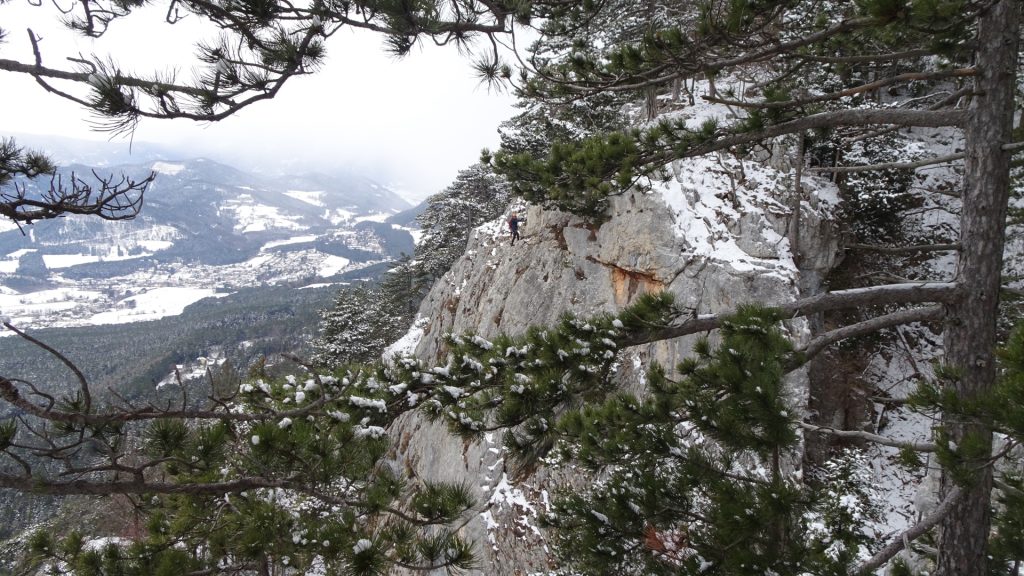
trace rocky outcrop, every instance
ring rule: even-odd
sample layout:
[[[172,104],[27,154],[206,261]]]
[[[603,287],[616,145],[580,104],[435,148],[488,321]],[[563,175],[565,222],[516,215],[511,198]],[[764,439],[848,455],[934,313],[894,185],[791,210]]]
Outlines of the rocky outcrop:
[[[680,304],[698,313],[727,311],[744,302],[781,303],[800,297],[802,276],[821,277],[835,261],[836,237],[829,215],[836,194],[829,184],[805,182],[800,225],[802,269],[796,267],[786,238],[793,212],[782,201],[792,188],[787,174],[761,166],[739,166],[744,178],[737,179],[735,161],[717,158],[680,161],[670,166],[674,178],[645,192],[635,190],[613,199],[610,220],[598,226],[574,216],[533,206],[517,209],[526,215],[522,241],[511,247],[502,219],[475,229],[463,257],[432,289],[421,306],[414,351],[419,358],[444,364],[446,352],[444,334],[474,332],[488,338],[500,332],[521,333],[530,325],[554,323],[566,311],[583,315],[619,310],[647,291],[671,290]],[[536,520],[557,488],[573,481],[572,470],[538,470],[517,474],[504,459],[500,434],[488,435],[479,442],[466,442],[449,434],[444,427],[411,414],[395,428],[395,455],[411,477],[464,482],[477,488],[482,507],[461,529],[476,542],[481,562],[480,574],[507,575],[546,572],[555,566],[543,533]],[[643,369],[652,359],[670,367],[691,351],[695,336],[623,350],[623,384],[635,390],[643,388]],[[807,378],[796,378],[791,384],[795,400],[804,405]],[[798,338],[807,328],[801,321],[789,326]]]

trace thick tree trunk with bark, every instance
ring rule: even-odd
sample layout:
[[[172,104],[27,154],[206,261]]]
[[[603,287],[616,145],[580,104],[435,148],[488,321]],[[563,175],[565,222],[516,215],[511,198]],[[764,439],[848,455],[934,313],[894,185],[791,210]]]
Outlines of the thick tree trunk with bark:
[[[1001,0],[994,3],[980,19],[976,60],[979,73],[975,80],[975,91],[965,124],[966,158],[960,238],[961,250],[956,279],[964,288],[965,298],[949,305],[945,332],[946,362],[960,371],[955,391],[962,397],[972,397],[990,391],[995,379],[996,322],[1009,188],[1010,153],[1001,148],[1011,140],[1020,9],[1018,0]],[[987,543],[990,526],[992,472],[986,462],[971,463],[980,468],[962,497],[942,522],[939,530],[937,574],[941,576],[982,576],[987,574]],[[951,414],[943,417],[943,425],[958,446],[967,435],[975,435],[991,444],[992,432],[981,422],[964,422]],[[954,489],[953,480],[944,471],[941,490],[943,497]]]

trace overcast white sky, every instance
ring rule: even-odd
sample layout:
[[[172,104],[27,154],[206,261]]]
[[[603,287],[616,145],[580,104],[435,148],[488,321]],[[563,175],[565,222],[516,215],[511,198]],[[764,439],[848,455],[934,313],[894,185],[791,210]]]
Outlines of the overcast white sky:
[[[422,198],[447,186],[459,170],[478,160],[480,149],[497,144],[496,126],[513,114],[511,95],[491,93],[474,78],[467,58],[451,47],[426,46],[397,61],[382,50],[380,36],[344,30],[327,41],[329,59],[318,74],[291,79],[276,98],[256,104],[221,122],[200,124],[187,121],[143,120],[135,134],[135,140],[182,146],[195,154],[235,162],[241,156],[266,166],[307,161],[324,168],[351,168]],[[30,6],[26,0],[15,0],[0,6],[0,24],[9,34],[6,44],[0,45],[0,57],[31,62],[31,50],[26,29],[30,27],[42,36],[44,65],[66,68],[64,57],[80,54],[112,55],[123,68],[141,71],[178,69],[182,78],[188,78],[193,41],[205,33],[196,23],[163,24],[164,7],[154,6],[121,21],[96,43],[66,33],[58,23],[59,12],[46,0],[41,8]],[[49,134],[104,140],[109,136],[90,130],[88,111],[45,91],[29,78],[0,72],[0,135],[7,131]]]

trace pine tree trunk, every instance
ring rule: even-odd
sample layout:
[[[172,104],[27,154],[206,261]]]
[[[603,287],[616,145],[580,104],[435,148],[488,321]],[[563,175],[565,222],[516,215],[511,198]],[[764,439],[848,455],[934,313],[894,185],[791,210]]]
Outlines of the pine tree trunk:
[[[981,16],[978,30],[976,91],[969,107],[965,128],[965,187],[962,198],[960,242],[962,247],[956,276],[966,296],[949,307],[948,323],[944,332],[947,363],[960,371],[955,391],[966,399],[990,390],[995,380],[996,323],[1008,198],[1010,154],[1001,147],[1011,141],[1019,16],[1019,0],[999,0]],[[937,574],[941,576],[982,576],[987,574],[987,544],[990,527],[991,467],[982,465],[964,496],[939,526]],[[966,435],[976,435],[991,445],[992,431],[982,423],[960,421],[953,415],[943,417],[943,425],[959,446]],[[944,471],[941,490],[943,498],[952,487],[953,480]]]
[[[654,120],[658,115],[658,110],[657,91],[655,87],[650,87],[646,89],[645,97],[646,119],[649,121]]]

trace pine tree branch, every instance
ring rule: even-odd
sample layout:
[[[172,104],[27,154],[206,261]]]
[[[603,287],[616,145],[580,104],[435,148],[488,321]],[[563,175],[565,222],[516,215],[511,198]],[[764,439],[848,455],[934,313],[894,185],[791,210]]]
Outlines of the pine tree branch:
[[[1000,290],[1008,294],[1016,296],[1024,296],[1024,289],[1022,289],[1004,285],[1000,287]]]
[[[293,479],[271,479],[260,477],[247,477],[223,482],[191,483],[149,482],[139,479],[126,480],[120,479],[55,481],[35,476],[16,476],[0,472],[0,488],[7,488],[30,494],[65,495],[84,495],[105,496],[123,494],[167,494],[214,495],[228,493],[235,493],[262,488],[285,488],[307,493],[307,489]]]
[[[228,565],[219,565],[215,567],[185,573],[183,576],[209,576],[231,574],[248,574],[255,570],[258,570],[261,564],[254,562]]]
[[[816,33],[801,37],[792,41],[771,45],[749,54],[744,54],[734,58],[715,61],[710,63],[697,72],[715,71],[728,69],[747,64],[764,61],[778,55],[788,53],[799,48],[816,44],[839,34],[877,24],[877,20],[873,18],[855,18],[853,19],[845,20],[831,27]]]
[[[702,98],[708,102],[744,108],[775,109],[802,106],[835,100],[888,86],[894,84],[905,82],[936,79],[952,77],[966,77],[975,75],[976,71],[973,67],[953,70],[926,73],[918,72],[901,74],[856,86],[840,91],[813,97],[783,101],[767,101],[757,102],[726,99],[703,95]]]
[[[714,152],[763,141],[780,136],[816,129],[844,126],[866,126],[882,124],[891,124],[903,127],[934,127],[957,126],[963,123],[966,113],[962,110],[946,110],[926,111],[893,109],[860,109],[832,111],[802,117],[754,131],[736,133],[716,138],[706,143],[696,145],[684,151],[665,150],[643,157],[638,163],[642,165],[663,165],[677,159],[701,156]]]
[[[941,320],[946,313],[941,305],[900,311],[884,315],[833,330],[817,336],[800,351],[802,357],[798,363],[802,365],[829,346],[845,339],[870,334],[880,330],[913,322],[936,321]]]
[[[963,494],[962,490],[958,485],[950,491],[940,505],[926,518],[914,526],[905,531],[894,539],[891,543],[882,549],[872,557],[857,567],[852,573],[856,576],[869,576],[878,568],[894,557],[898,553],[909,543],[929,530],[943,520],[953,509]]]
[[[85,84],[89,83],[90,72],[74,72],[46,67],[39,64],[27,64],[13,60],[0,58],[0,71],[23,73],[34,77],[70,81]],[[206,89],[190,86],[156,81],[152,79],[144,79],[118,74],[111,78],[112,82],[125,87],[152,89],[156,88],[168,92],[180,93],[198,97],[208,93]]]
[[[1009,493],[1014,495],[1019,498],[1024,498],[1024,491],[1018,488],[1008,484],[1003,481],[1001,477],[993,477],[993,485],[1003,492]]]
[[[961,246],[957,243],[922,245],[900,246],[891,246],[875,245],[852,243],[843,247],[847,249],[897,254],[944,251],[958,251]]]
[[[0,59],[0,70],[31,75],[46,91],[91,109],[111,119],[109,125],[100,124],[100,128],[116,132],[133,130],[139,117],[160,118],[182,118],[200,121],[219,121],[253,103],[275,97],[284,84],[290,77],[309,73],[307,58],[311,44],[319,35],[313,27],[303,31],[302,39],[294,47],[295,57],[269,70],[270,77],[257,77],[253,75],[244,80],[240,78],[236,88],[225,92],[215,79],[210,86],[189,86],[160,81],[156,78],[141,78],[123,74],[119,69],[107,74],[102,65],[77,58],[68,59],[90,69],[90,71],[72,72],[44,67],[37,39],[32,31],[28,31],[33,48],[35,64],[31,65],[8,59]],[[130,89],[119,97],[113,109],[104,100],[90,101],[60,89],[49,83],[50,79],[63,80],[92,87],[97,91]],[[157,99],[158,103],[147,110],[138,104],[136,98],[137,91]],[[184,95],[198,103],[191,111],[183,110],[177,105],[175,96]],[[246,70],[261,67],[261,62],[254,61],[243,64]],[[96,85],[97,79],[101,80],[101,85]]]
[[[950,162],[963,159],[965,154],[961,152],[942,156],[924,159],[912,162],[895,162],[870,165],[841,166],[825,167],[814,167],[806,169],[810,172],[821,173],[825,172],[830,173],[852,173],[890,169],[915,169],[921,167]]]
[[[206,0],[197,0],[187,8],[225,33],[222,45],[252,55],[243,59],[227,57],[228,48],[209,49],[200,44],[200,60],[211,65],[194,85],[185,85],[157,78],[131,75],[116,69],[107,75],[97,74],[102,64],[78,58],[67,59],[84,67],[75,71],[44,66],[37,39],[32,30],[28,31],[34,54],[35,64],[5,58],[0,60],[0,71],[31,75],[44,90],[116,119],[103,128],[114,131],[131,130],[139,117],[166,118],[185,118],[200,121],[218,121],[253,103],[274,97],[290,77],[309,73],[321,55],[320,42],[344,27],[360,28],[387,36],[409,39],[405,52],[422,36],[429,36],[436,44],[463,43],[469,36],[481,34],[489,36],[513,33],[509,18],[512,12],[498,4],[479,5],[471,3],[453,6],[439,14],[427,9],[407,10],[397,19],[385,7],[352,6],[348,3],[320,5],[314,10],[284,2],[274,6],[274,27],[240,8]],[[72,16],[73,7],[67,10],[73,28],[87,36],[100,37],[112,21],[131,14],[131,6],[120,6],[116,11],[100,6],[93,0],[83,0],[76,6],[85,12],[82,17]],[[100,94],[97,78],[103,80],[104,90],[124,90],[124,98],[114,98],[114,103],[75,95],[52,84],[57,80],[95,89]],[[225,83],[217,63],[230,65],[240,72]],[[181,19],[172,1],[165,18],[172,25]],[[190,109],[179,108],[175,97],[188,98]],[[145,95],[149,100],[141,105],[136,98]]]
[[[920,281],[918,280],[900,276],[884,271],[872,271],[856,277],[857,280],[876,280],[892,284],[901,283],[912,283]]]
[[[747,53],[730,58],[725,58],[707,62],[688,62],[686,66],[681,66],[683,60],[676,58],[648,70],[647,74],[659,74],[655,77],[628,83],[624,83],[621,76],[616,75],[609,81],[567,81],[547,74],[538,67],[533,66],[535,73],[548,82],[562,86],[570,91],[580,93],[593,93],[598,91],[617,92],[633,91],[655,86],[660,86],[677,79],[691,78],[699,74],[714,73],[718,71],[767,60],[779,55],[824,41],[839,34],[878,24],[877,19],[870,17],[863,17],[845,20],[827,29],[786,42],[778,43],[768,42]],[[671,72],[662,73],[665,69]]]
[[[172,419],[214,420],[242,422],[256,422],[284,418],[296,418],[316,414],[316,409],[338,398],[322,396],[300,408],[289,411],[271,411],[260,413],[249,413],[229,412],[218,410],[191,410],[187,409],[167,410],[151,407],[96,414],[74,411],[65,411],[37,405],[25,398],[11,380],[0,376],[0,397],[11,405],[27,413],[47,421],[83,426],[101,426],[118,423]]]
[[[949,303],[959,300],[962,296],[959,284],[954,282],[926,282],[922,283],[902,283],[828,292],[780,305],[776,308],[784,318],[793,318],[837,309],[893,304],[910,304],[936,302]],[[723,320],[736,312],[732,310],[719,313],[689,317],[679,323],[632,336],[622,342],[623,347],[646,344],[712,330],[719,328]]]
[[[315,488],[303,488],[302,492],[329,504],[339,505],[354,508],[369,509],[376,508],[390,515],[413,524],[422,526],[443,525],[450,523],[448,519],[436,519],[420,518],[395,507],[377,504],[362,500],[357,500],[347,496],[333,496]],[[475,507],[473,505],[459,512],[459,517]]]
[[[924,49],[915,49],[902,52],[882,54],[870,54],[851,56],[820,56],[800,54],[795,54],[790,57],[794,58],[816,62],[831,63],[863,63],[884,62],[928,56],[934,54],[934,50]]]
[[[959,100],[972,94],[973,88],[968,86],[956,91],[928,107],[928,111],[936,111],[941,110],[951,105],[955,105]],[[846,140],[846,144],[852,144],[857,142],[872,139],[890,133],[899,129],[899,126],[892,126],[862,134]]]
[[[935,452],[939,449],[936,444],[929,442],[919,443],[899,440],[879,435],[865,431],[855,430],[842,430],[823,426],[819,426],[804,422],[798,420],[797,426],[807,431],[835,436],[841,438],[849,438],[866,440],[876,444],[903,449],[910,449],[919,452]]]

